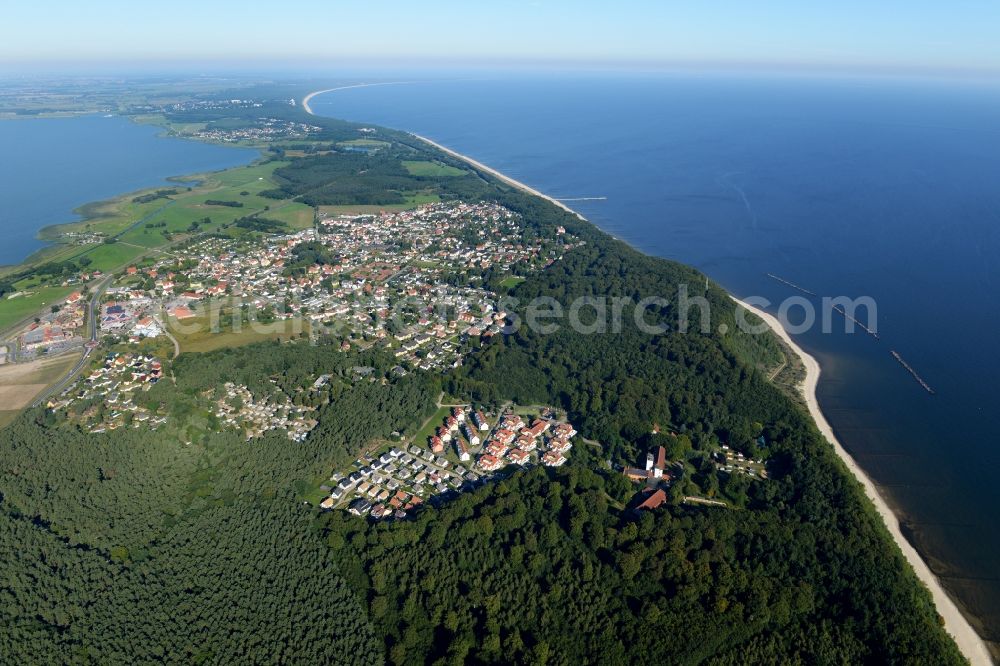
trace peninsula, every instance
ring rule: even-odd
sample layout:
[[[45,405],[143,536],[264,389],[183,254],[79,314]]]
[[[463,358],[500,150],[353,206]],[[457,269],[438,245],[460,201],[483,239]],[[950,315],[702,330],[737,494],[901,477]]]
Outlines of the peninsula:
[[[105,205],[111,214],[93,222],[106,241],[10,273],[12,288],[65,289],[58,303],[15,327],[15,361],[56,358],[46,340],[71,327],[90,354],[0,431],[0,555],[11,569],[0,610],[0,652],[15,661],[273,661],[293,663],[557,663],[982,661],[975,641],[916,559],[910,567],[845,462],[813,399],[818,367],[787,339],[741,331],[730,296],[690,267],[644,255],[601,231],[565,206],[474,161],[405,132],[309,115],[308,96],[283,89],[226,91],[122,111],[187,138],[259,148],[261,160],[168,190],[133,193]],[[646,306],[642,297],[674,295],[683,284],[712,306],[705,331],[682,333],[676,305]],[[812,417],[770,379],[800,362],[809,371],[805,390]],[[599,326],[600,298],[610,298],[621,320]],[[551,326],[537,326],[538,304],[547,304]]]
[[[973,664],[989,665],[992,661],[985,644],[962,613],[909,541],[903,535],[898,520],[878,491],[877,487],[839,441],[821,410],[816,395],[821,369],[818,362],[795,343],[774,316],[741,300],[733,298],[738,305],[760,318],[796,357],[805,369],[805,374],[798,388],[802,393],[809,413],[819,431],[830,444],[846,468],[863,489],[892,538],[919,579],[930,591],[938,612],[942,616],[946,630],[956,642],[965,657]],[[492,176],[529,194],[543,199],[584,221],[584,217],[559,201],[478,161],[420,135],[414,135],[423,142]],[[303,107],[308,113],[313,114],[306,102],[317,95],[344,89],[343,87],[309,93],[303,101]]]

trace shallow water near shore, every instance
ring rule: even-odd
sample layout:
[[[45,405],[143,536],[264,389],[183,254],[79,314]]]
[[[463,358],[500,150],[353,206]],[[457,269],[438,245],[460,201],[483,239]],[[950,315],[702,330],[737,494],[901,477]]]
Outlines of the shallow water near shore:
[[[77,207],[138,189],[166,185],[169,177],[218,170],[248,163],[256,157],[257,151],[233,148],[161,136],[159,128],[135,124],[124,118],[92,115],[69,118],[22,119],[0,121],[0,146],[3,150],[0,169],[0,265],[18,264],[46,244],[36,236],[40,230],[48,226],[76,221],[80,218],[72,212]]]
[[[1000,87],[971,82],[955,82],[696,76],[577,76],[572,77],[449,81],[351,89],[318,96],[310,102],[315,113],[412,130],[566,202],[605,230],[644,251],[696,266],[739,297],[763,296],[774,304],[801,293],[767,275],[771,273],[821,296],[871,296],[877,304],[880,341],[859,331],[824,333],[815,328],[794,338],[823,365],[818,400],[841,441],[882,490],[902,520],[904,531],[987,640],[1000,641],[1000,486],[994,478],[1000,456],[994,437],[1000,426],[1000,358],[990,340],[1000,324],[998,300],[1000,237]],[[889,353],[895,349],[936,392],[931,396]]]

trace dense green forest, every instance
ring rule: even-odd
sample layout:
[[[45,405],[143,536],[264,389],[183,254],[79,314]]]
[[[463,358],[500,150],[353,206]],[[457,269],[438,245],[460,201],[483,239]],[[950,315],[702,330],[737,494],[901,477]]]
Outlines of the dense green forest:
[[[320,411],[320,423],[307,441],[295,444],[276,432],[248,443],[238,434],[199,429],[196,408],[199,392],[233,380],[260,392],[299,386],[320,372],[350,379],[353,363],[383,369],[389,366],[378,357],[348,357],[328,347],[302,343],[264,345],[181,357],[172,368],[178,383],[162,382],[143,399],[168,404],[173,420],[193,425],[161,432],[127,431],[101,435],[85,434],[68,425],[52,425],[41,411],[30,412],[2,432],[0,459],[3,483],[0,499],[0,551],[5,565],[0,581],[0,652],[5,663],[139,663],[162,660],[171,663],[345,663],[379,663],[382,649],[361,602],[344,584],[330,552],[313,532],[314,509],[302,504],[301,494],[375,438],[383,438],[434,409],[437,379],[413,374],[391,383],[340,381],[326,393],[329,401]]]
[[[961,663],[930,601],[860,490],[804,413],[767,381],[759,366],[775,365],[782,353],[773,339],[739,332],[729,297],[690,268],[641,255],[566,212],[493,180],[399,132],[378,129],[386,150],[306,156],[280,169],[280,195],[312,203],[393,203],[420,191],[444,198],[493,199],[522,214],[529,233],[550,235],[559,225],[587,243],[511,289],[513,315],[532,297],[661,296],[671,301],[646,313],[669,328],[661,336],[642,332],[625,316],[622,330],[588,335],[565,328],[548,335],[522,329],[493,339],[447,376],[391,373],[392,361],[376,351],[341,353],[335,341],[314,346],[303,340],[181,355],[142,402],[170,413],[169,428],[88,435],[39,408],[30,410],[0,433],[0,650],[4,663],[442,663],[617,664],[630,663]],[[333,469],[394,432],[411,433],[433,410],[441,390],[485,403],[549,403],[565,409],[583,437],[568,468],[524,470],[401,522],[373,524],[340,511],[319,515],[304,496]],[[767,482],[687,477],[676,483],[667,506],[639,517],[626,508],[634,489],[613,466],[633,463],[649,444],[664,443],[696,463],[718,441],[768,459]],[[204,397],[227,381],[247,385],[255,394],[277,390],[317,404],[319,425],[303,443],[274,432],[253,440],[214,427]],[[680,332],[679,285],[712,304],[707,327]],[[463,168],[469,176],[412,177],[401,162],[415,156]],[[732,509],[684,504],[685,491],[715,485]],[[357,125],[312,117],[327,142],[357,137]],[[197,110],[171,119],[238,127],[240,117]],[[318,397],[298,392],[322,373],[334,378]]]
[[[836,501],[826,502],[812,494],[795,508],[784,506],[792,481],[776,489],[761,485],[751,510],[733,511],[675,506],[637,521],[619,511],[624,489],[619,477],[606,478],[578,465],[553,473],[538,468],[454,501],[436,513],[423,513],[413,522],[370,527],[339,513],[324,516],[327,540],[346,579],[368,599],[372,623],[385,638],[392,663],[482,663],[577,664],[942,663],[959,661],[954,648],[935,624],[927,596],[915,594],[914,582],[902,576],[903,562],[883,539],[875,523],[860,516],[844,516]],[[824,475],[825,491],[843,498],[843,480]],[[810,474],[805,462],[796,472]]]
[[[264,192],[265,196],[280,199],[295,197],[310,205],[358,204],[366,205],[404,204],[410,196],[431,195],[447,198],[475,199],[489,192],[489,188],[485,181],[472,173],[463,176],[439,178],[411,175],[401,162],[417,155],[416,149],[400,143],[395,143],[388,147],[370,153],[345,152],[305,157],[293,161],[291,165],[277,169],[275,173],[282,184],[281,188]]]

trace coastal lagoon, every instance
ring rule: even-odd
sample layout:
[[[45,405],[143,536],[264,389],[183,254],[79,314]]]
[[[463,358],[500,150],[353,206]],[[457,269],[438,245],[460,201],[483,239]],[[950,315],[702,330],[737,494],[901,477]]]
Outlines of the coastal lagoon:
[[[878,485],[899,516],[905,532],[988,641],[1000,642],[1000,484],[996,479],[1000,464],[1000,356],[992,339],[999,327],[1000,235],[1000,88],[974,82],[659,74],[644,76],[576,76],[439,81],[344,90],[315,97],[310,106],[319,114],[395,127],[424,135],[565,202],[604,229],[643,251],[696,266],[740,298],[760,296],[775,304],[794,296],[816,300],[771,277],[770,273],[820,296],[871,297],[876,302],[879,341],[861,331],[823,333],[818,325],[793,337],[823,365],[817,397],[840,440]],[[895,349],[936,392],[930,395],[891,354]]]
[[[160,136],[160,128],[135,124],[123,117],[91,116],[67,118],[26,119],[0,121],[0,145],[3,149],[0,170],[0,265],[19,263],[45,245],[36,235],[43,227],[79,220],[72,210],[82,205],[143,188],[165,185],[168,177],[224,169],[248,163],[256,157],[257,151],[215,145]]]

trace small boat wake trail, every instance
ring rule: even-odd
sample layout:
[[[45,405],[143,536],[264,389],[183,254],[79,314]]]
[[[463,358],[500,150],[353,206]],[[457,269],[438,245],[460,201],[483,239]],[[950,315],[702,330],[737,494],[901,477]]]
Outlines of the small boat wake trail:
[[[732,172],[723,175],[720,180],[728,187],[737,193],[745,208],[750,218],[751,224],[751,228],[756,231],[758,228],[758,218],[743,188],[732,182],[731,177],[739,174],[741,172]]]

